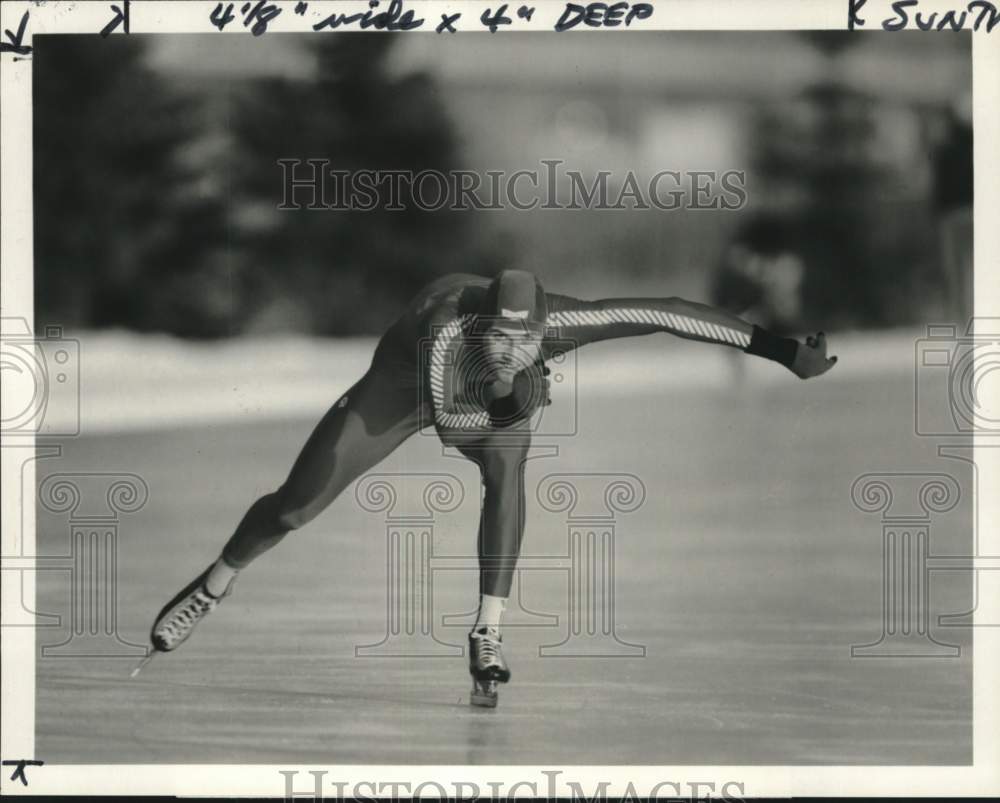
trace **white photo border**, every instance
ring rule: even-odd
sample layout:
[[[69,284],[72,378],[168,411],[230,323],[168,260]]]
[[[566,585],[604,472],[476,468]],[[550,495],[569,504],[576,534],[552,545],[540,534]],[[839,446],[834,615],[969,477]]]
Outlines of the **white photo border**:
[[[1000,792],[1000,688],[995,671],[1000,664],[1000,627],[978,627],[974,633],[974,760],[972,766],[520,766],[499,766],[89,765],[49,765],[32,773],[29,787],[10,780],[8,767],[0,781],[4,794],[256,795],[283,796],[286,772],[296,771],[295,790],[303,794],[311,788],[310,770],[325,771],[349,792],[355,783],[408,783],[411,790],[424,781],[438,781],[451,793],[459,782],[488,789],[487,782],[504,782],[505,793],[518,781],[534,781],[544,793],[553,772],[558,796],[569,796],[568,780],[578,781],[586,791],[608,779],[608,794],[648,794],[656,784],[667,781],[660,794],[685,795],[694,781],[704,792],[713,781],[716,796],[729,784],[729,797],[845,795],[982,795]],[[0,140],[2,144],[0,254],[3,315],[33,320],[32,61],[7,51],[0,55]],[[975,184],[975,315],[1000,318],[1000,148],[1000,25],[992,33],[982,29],[972,34]],[[627,30],[847,30],[849,0],[654,0],[655,12],[647,19],[635,19]],[[31,627],[2,629],[2,758],[34,757],[35,634]],[[0,3],[0,36],[17,32],[25,11],[30,15],[22,43],[30,46],[33,34],[98,32],[125,2],[12,1]],[[216,1],[131,0],[130,33],[221,33],[209,20]],[[22,510],[20,496],[11,490],[34,482],[32,464],[6,459],[2,463],[2,554],[35,554],[34,510]],[[479,17],[488,8],[495,11],[500,2],[405,2],[405,7],[427,21],[422,29],[393,35],[432,35],[440,15],[462,12],[457,31],[483,30]],[[977,498],[980,554],[1000,555],[1000,495],[983,493]],[[516,19],[510,30],[551,31],[567,3],[539,0],[531,20]],[[268,32],[310,32],[313,21],[294,14],[295,0],[273,0],[284,12],[271,23]],[[889,0],[870,0],[858,10],[867,23],[856,35],[880,29],[878,21],[894,16]],[[1000,453],[976,438],[975,459],[982,476],[1000,476]],[[368,2],[309,0],[310,12],[364,13]],[[920,0],[920,11],[964,9],[966,3]],[[592,29],[582,25],[561,35],[592,35],[626,28]],[[1000,610],[1000,599],[980,599],[976,613]],[[27,603],[34,599],[33,572],[22,572]],[[223,33],[252,37],[241,24],[231,24]],[[531,790],[523,785],[514,795],[529,795]],[[425,793],[436,797],[441,794],[431,785]],[[334,797],[338,786],[328,785],[327,794]]]

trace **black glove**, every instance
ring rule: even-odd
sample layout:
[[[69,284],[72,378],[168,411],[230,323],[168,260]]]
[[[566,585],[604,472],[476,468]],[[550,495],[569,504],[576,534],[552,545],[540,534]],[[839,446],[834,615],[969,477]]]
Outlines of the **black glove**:
[[[753,327],[751,341],[745,351],[780,363],[802,379],[806,379],[821,375],[832,368],[837,363],[837,357],[827,357],[827,347],[825,334],[821,332],[814,336],[807,337],[805,344],[791,338],[777,336],[755,325]]]
[[[508,392],[504,392],[506,388],[497,387],[498,383],[494,383],[493,392],[498,394],[486,406],[493,426],[507,427],[529,418],[539,407],[551,404],[550,391],[549,368],[540,363],[536,363],[516,374]]]
[[[820,375],[831,369],[837,363],[837,356],[827,358],[827,349],[826,338],[824,332],[820,332],[815,336],[808,336],[805,343],[798,343],[794,359],[789,369],[799,377],[805,379]]]

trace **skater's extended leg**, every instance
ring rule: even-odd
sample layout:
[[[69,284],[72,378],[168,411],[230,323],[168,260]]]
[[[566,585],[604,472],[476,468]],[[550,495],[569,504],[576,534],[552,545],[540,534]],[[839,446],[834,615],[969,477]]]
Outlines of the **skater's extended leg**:
[[[412,394],[394,382],[392,374],[373,369],[342,397],[325,415],[314,430],[297,459],[285,483],[276,491],[257,500],[245,515],[217,561],[177,595],[161,611],[152,627],[151,640],[157,651],[171,651],[186,640],[197,623],[215,608],[220,600],[229,593],[238,571],[280,541],[286,533],[309,522],[334,500],[353,480],[387,456],[419,427],[418,407]]]
[[[300,453],[285,483],[276,491],[257,500],[246,513],[221,554],[225,563],[236,569],[243,568],[261,554],[276,545],[287,533],[308,523],[330,504],[357,477],[386,457],[418,428],[416,409],[409,394],[403,393],[378,372],[369,372],[330,409],[316,427]]]

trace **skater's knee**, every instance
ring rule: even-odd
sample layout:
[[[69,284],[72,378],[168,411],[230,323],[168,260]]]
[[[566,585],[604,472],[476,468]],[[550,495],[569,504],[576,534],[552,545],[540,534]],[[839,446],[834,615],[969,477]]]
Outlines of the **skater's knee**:
[[[485,478],[509,478],[515,476],[523,470],[524,463],[527,457],[527,447],[520,444],[511,443],[488,451],[483,457],[481,464]]]
[[[307,524],[314,516],[305,505],[283,504],[279,504],[276,513],[276,521],[279,527],[285,531],[297,530]]]
[[[308,523],[311,518],[301,509],[294,509],[292,510],[284,510],[278,513],[276,520],[279,527],[282,531],[290,531],[298,529]]]
[[[296,500],[293,494],[283,487],[269,496],[272,502],[273,517],[276,525],[280,530],[285,532],[301,528],[314,518],[316,514],[311,510],[309,505],[300,500]]]

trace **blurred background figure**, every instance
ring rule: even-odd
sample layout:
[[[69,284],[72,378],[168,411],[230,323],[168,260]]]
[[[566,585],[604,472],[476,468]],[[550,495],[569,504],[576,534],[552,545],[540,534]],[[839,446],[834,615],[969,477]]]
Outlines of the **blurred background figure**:
[[[784,336],[795,335],[801,324],[801,286],[804,273],[803,262],[790,238],[790,227],[781,216],[765,215],[748,221],[738,232],[723,252],[719,265],[713,275],[710,290],[711,303],[764,328]],[[727,354],[734,375],[738,381],[744,376],[743,364]]]
[[[740,229],[724,252],[719,266],[713,277],[711,292],[712,303],[770,330],[787,336],[796,331],[800,324],[801,304],[801,285],[804,272],[803,262],[788,236],[787,228],[781,219],[769,216],[753,219]]]
[[[933,198],[938,220],[942,274],[946,302],[945,313],[949,321],[962,324],[972,315],[973,306],[973,141],[971,93],[967,91],[959,94],[952,105],[948,107],[939,131],[939,140],[933,151]]]

